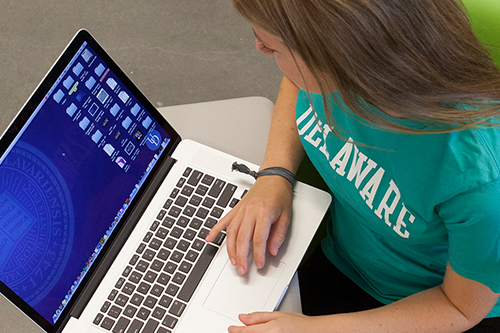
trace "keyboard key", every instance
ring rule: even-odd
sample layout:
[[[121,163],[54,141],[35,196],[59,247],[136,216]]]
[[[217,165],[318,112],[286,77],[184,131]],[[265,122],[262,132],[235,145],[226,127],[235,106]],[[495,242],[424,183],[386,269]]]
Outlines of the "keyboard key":
[[[174,206],[172,206],[168,213],[168,215],[173,217],[175,218],[179,216],[181,212],[182,211],[180,207]]]
[[[143,333],[154,333],[159,324],[160,323],[152,319],[149,319],[147,323],[142,332]]]
[[[203,200],[202,205],[203,206],[207,208],[212,208],[215,203],[215,199],[208,197],[207,197]]]
[[[191,272],[179,294],[178,298],[188,303],[210,264],[212,260],[217,252],[218,248],[210,244],[207,244],[198,261],[195,266]]]
[[[178,226],[184,228],[189,224],[190,220],[189,218],[185,216],[181,216],[178,220],[176,224]]]
[[[166,260],[167,260],[170,255],[171,252],[166,249],[162,248],[162,250],[161,248],[157,255],[158,258],[165,261]]]
[[[136,319],[135,318],[132,322],[132,323],[127,331],[127,333],[139,333],[141,329],[144,324],[144,323]]]
[[[178,251],[174,251],[171,257],[171,260],[177,263],[179,263],[182,259],[183,257],[183,253],[182,253]]]
[[[141,282],[137,289],[138,292],[143,294],[146,295],[149,291],[151,287],[151,285],[144,282]]]
[[[188,200],[189,199],[181,195],[176,199],[175,203],[177,206],[184,207],[186,204]]]
[[[239,199],[235,198],[233,198],[230,203],[229,206],[230,208],[234,208],[239,201]]]
[[[143,243],[141,243],[138,247],[136,251],[138,254],[142,254],[145,249],[147,245]]]
[[[121,313],[121,309],[118,307],[113,305],[109,310],[108,315],[113,318],[118,318]]]
[[[136,293],[136,294],[133,295],[130,301],[133,305],[139,306],[141,305],[143,300],[144,300],[144,296],[140,295]]]
[[[207,186],[203,185],[199,185],[196,190],[195,193],[201,196],[205,196],[206,194],[209,190],[209,188]]]
[[[110,293],[108,297],[108,300],[113,301],[114,301],[114,300],[116,297],[118,293],[118,291],[114,289],[110,292]]]
[[[130,295],[134,292],[135,288],[135,286],[130,283],[127,282],[124,286],[122,290],[124,294]]]
[[[130,274],[129,281],[130,281],[137,284],[142,279],[143,275],[140,273],[136,271],[134,271]]]
[[[180,287],[176,285],[171,283],[172,284],[169,284],[165,292],[169,295],[172,296],[176,296],[177,292],[179,291]]]
[[[188,185],[187,185],[182,189],[181,194],[185,196],[190,197],[195,190],[195,188]]]
[[[189,217],[192,217],[196,211],[196,208],[194,207],[195,206],[187,205],[183,211],[183,214]]]
[[[227,235],[223,232],[219,232],[219,233],[216,237],[212,243],[216,244],[216,245],[220,246],[224,240],[226,236]]]
[[[187,167],[183,174],[184,177],[188,177],[192,171],[192,168],[188,167]]]
[[[176,240],[170,237],[168,237],[163,246],[169,249],[173,249],[175,246],[177,242]]]
[[[182,284],[184,281],[186,277],[187,276],[178,272],[174,275],[174,276],[172,280],[174,282],[178,284],[178,285],[182,285]]]
[[[171,206],[173,204],[173,200],[172,199],[168,199],[165,203],[163,207],[164,209],[168,210]]]
[[[216,219],[209,217],[205,223],[204,226],[210,229],[211,229],[219,222]]]
[[[180,238],[183,232],[183,230],[182,229],[178,227],[174,227],[170,233],[170,237],[171,236],[177,239]]]
[[[222,191],[222,190],[226,184],[226,182],[222,180],[218,179],[217,179],[213,185],[208,193],[208,195],[213,196],[211,197],[217,198],[220,194]]]
[[[151,269],[157,272],[158,272],[162,269],[163,265],[163,261],[162,261],[155,259],[151,265]]]
[[[151,312],[151,311],[143,307],[141,307],[137,314],[137,317],[143,320],[147,320]]]
[[[163,226],[169,229],[175,224],[175,219],[172,218],[167,216],[163,222],[162,225]],[[157,237],[159,237],[158,234]]]
[[[148,308],[153,309],[157,302],[157,299],[155,297],[149,296],[145,299],[143,306],[148,307]]]
[[[116,324],[116,326],[114,327],[112,332],[115,333],[125,333],[125,331],[130,322],[130,320],[124,317],[121,317]]]
[[[182,187],[185,183],[187,179],[185,178],[180,178],[178,181],[176,186],[180,188],[182,188]]]
[[[212,185],[213,182],[215,178],[214,177],[209,175],[205,175],[202,180],[202,183],[208,186]]]
[[[159,302],[159,305],[163,306],[164,308],[168,308],[172,302],[173,300],[172,298],[166,295],[163,295]]]
[[[180,271],[187,274],[191,269],[193,265],[193,264],[190,263],[186,261],[184,261],[180,264],[179,268],[179,272]]]
[[[203,248],[205,244],[204,240],[200,239],[195,239],[192,245],[192,248],[198,251],[201,251]]]
[[[152,318],[153,317],[159,320],[162,320],[166,313],[166,310],[159,307],[156,307],[152,314]]]
[[[137,308],[130,305],[129,306],[128,304],[123,313],[124,315],[130,318],[133,318],[138,309]]]
[[[143,260],[139,260],[139,262],[137,264],[136,269],[143,273],[148,269],[149,265],[148,263]]]
[[[177,268],[177,265],[174,263],[170,261],[168,262],[167,263],[164,268],[164,271],[170,274],[172,274],[174,273],[176,268]]]
[[[107,301],[103,304],[103,305],[100,310],[101,312],[106,313],[109,308],[111,305],[111,303]]]
[[[150,293],[155,296],[160,297],[163,292],[165,288],[160,286],[161,285],[155,284],[151,290]]]
[[[122,274],[122,276],[127,277],[128,277],[133,268],[131,266],[127,266],[124,270]]]
[[[104,317],[104,315],[100,313],[98,313],[93,322],[93,324],[98,325],[99,325]]]
[[[167,315],[162,323],[165,326],[171,329],[175,329],[174,328],[178,321],[179,320],[169,315]]]
[[[196,213],[196,217],[201,218],[199,219],[204,219],[208,216],[209,212],[208,210],[202,207],[200,207]]]
[[[202,228],[198,234],[198,237],[204,240],[208,235],[209,234],[209,230],[205,228]]]
[[[153,249],[156,250],[158,250],[161,246],[163,242],[159,239],[157,238],[153,238],[149,244],[148,246]]]
[[[193,218],[189,226],[194,229],[198,230],[201,226],[203,223],[203,221],[197,218]]]
[[[186,307],[186,304],[183,303],[178,301],[174,301],[169,311],[169,313],[179,317],[181,316],[183,312]]]
[[[152,271],[148,271],[145,275],[144,279],[146,282],[153,283],[156,279],[158,275],[158,274]]]
[[[183,239],[178,243],[177,248],[178,249],[184,252],[188,249],[191,244],[187,241]]]
[[[201,197],[197,195],[193,195],[189,202],[189,204],[193,205],[194,206],[199,206],[201,204],[202,200],[202,198]]]
[[[121,289],[121,288],[125,282],[125,279],[121,277],[121,279],[120,277],[115,285],[115,288],[120,289]]]
[[[119,294],[116,299],[115,302],[115,304],[120,305],[118,306],[124,307],[127,303],[129,301],[129,297],[123,294]]]
[[[196,231],[195,231],[191,229],[188,229],[184,232],[183,237],[184,238],[190,241],[194,239],[196,235]]]
[[[137,262],[139,258],[140,257],[136,254],[134,254],[129,262],[130,265],[134,266]]]
[[[203,175],[203,173],[199,171],[195,170],[194,170],[189,178],[187,182],[190,185],[195,186],[198,184],[201,179]]]
[[[144,236],[143,241],[143,242],[148,243],[151,239],[153,235],[153,233],[151,232],[146,232],[148,233]]]
[[[170,198],[175,199],[179,193],[179,189],[175,188],[171,193]]]
[[[157,220],[162,221],[165,216],[167,212],[167,211],[162,209],[158,214],[156,218]]]
[[[192,250],[190,250],[187,254],[185,258],[187,258],[185,259],[191,262],[195,262],[198,256],[198,253]]]
[[[233,196],[237,188],[237,186],[232,184],[227,184],[222,193],[222,194],[217,202],[217,205],[222,207],[225,208],[226,208],[229,202]]]
[[[170,276],[164,273],[161,273],[157,281],[157,283],[158,283],[165,286],[169,282],[170,278]]]
[[[156,253],[153,251],[149,249],[146,249],[142,256],[142,258],[148,261],[154,260],[152,259],[155,257]]]
[[[222,215],[224,211],[224,210],[218,207],[214,207],[210,214],[211,216],[216,218],[219,219]]]
[[[115,323],[116,322],[112,319],[108,317],[105,317],[101,324],[101,327],[107,330],[111,330],[112,327]]]
[[[154,232],[155,231],[156,231],[160,224],[160,221],[154,221],[150,228],[150,230]]]

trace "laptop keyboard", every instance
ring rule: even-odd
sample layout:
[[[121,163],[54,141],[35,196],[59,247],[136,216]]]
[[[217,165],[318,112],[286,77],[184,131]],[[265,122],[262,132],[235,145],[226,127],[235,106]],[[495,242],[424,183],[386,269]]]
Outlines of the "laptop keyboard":
[[[225,231],[220,232],[215,241],[209,244],[204,241],[210,230],[218,221],[227,207],[234,207],[238,201],[234,196],[237,186],[188,167],[151,225],[149,230],[116,283],[94,320],[94,324],[114,333],[171,333],[181,317],[204,274],[225,238]]]

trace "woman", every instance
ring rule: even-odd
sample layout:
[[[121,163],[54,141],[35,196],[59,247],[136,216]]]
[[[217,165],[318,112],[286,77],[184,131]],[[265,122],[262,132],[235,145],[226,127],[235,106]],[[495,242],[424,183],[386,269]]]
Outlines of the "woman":
[[[232,0],[238,12],[252,24],[258,50],[273,56],[284,74],[274,112],[266,154],[260,169],[279,166],[295,173],[306,152],[333,193],[332,215],[327,237],[299,271],[304,314],[258,313],[239,316],[245,327],[230,327],[228,332],[464,332],[496,332],[500,330],[500,151],[499,106],[500,96],[500,74],[490,57],[473,33],[461,3],[454,0]],[[211,232],[206,241],[211,241],[220,230],[227,227],[227,248],[230,259],[241,275],[247,272],[249,247],[253,243],[254,261],[258,268],[264,267],[266,249],[275,256],[285,237],[291,213],[292,187],[285,178],[278,176],[260,176],[245,197]]]

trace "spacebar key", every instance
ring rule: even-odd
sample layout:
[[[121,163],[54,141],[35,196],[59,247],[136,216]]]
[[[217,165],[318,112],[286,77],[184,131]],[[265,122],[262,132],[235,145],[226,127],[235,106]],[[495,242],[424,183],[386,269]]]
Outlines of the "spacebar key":
[[[178,298],[188,303],[210,264],[212,260],[217,252],[218,248],[210,244],[207,244],[198,261],[191,272],[183,287],[178,295]]]

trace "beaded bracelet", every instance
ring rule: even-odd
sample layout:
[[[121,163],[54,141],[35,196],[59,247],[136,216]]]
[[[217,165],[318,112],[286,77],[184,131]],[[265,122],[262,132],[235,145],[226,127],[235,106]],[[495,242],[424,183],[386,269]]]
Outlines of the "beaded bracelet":
[[[261,176],[272,175],[277,175],[282,177],[289,181],[292,186],[294,186],[295,178],[294,174],[290,171],[282,167],[271,167],[258,171],[258,172],[250,170],[246,165],[235,162],[232,165],[232,171],[235,171],[251,175],[256,179]]]

